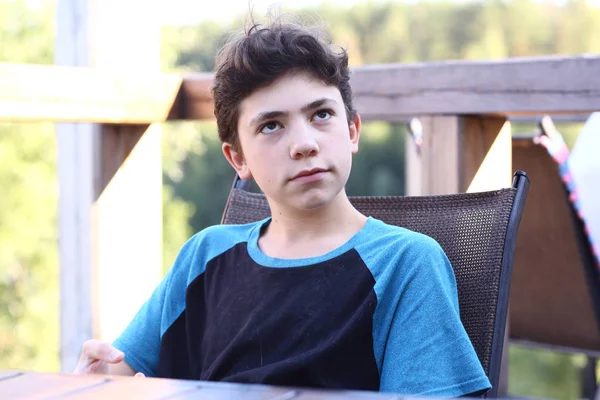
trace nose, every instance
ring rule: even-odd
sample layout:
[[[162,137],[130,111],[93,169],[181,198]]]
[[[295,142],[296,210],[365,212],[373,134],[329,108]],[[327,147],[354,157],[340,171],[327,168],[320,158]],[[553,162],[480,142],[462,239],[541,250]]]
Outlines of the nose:
[[[319,151],[319,147],[315,130],[310,124],[300,123],[294,128],[292,133],[290,136],[290,155],[292,159],[299,159],[316,155]]]

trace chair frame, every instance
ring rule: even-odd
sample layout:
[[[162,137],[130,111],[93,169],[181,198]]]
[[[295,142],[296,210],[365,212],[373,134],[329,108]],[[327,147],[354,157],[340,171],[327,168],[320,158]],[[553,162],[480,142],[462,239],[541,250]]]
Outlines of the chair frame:
[[[529,187],[529,179],[524,171],[516,171],[514,175],[512,187],[516,189],[516,193],[513,202],[506,233],[502,258],[499,287],[494,332],[488,377],[492,385],[492,389],[487,393],[485,397],[490,398],[498,397],[499,393],[505,396],[506,392],[507,376],[502,376],[502,364],[504,348],[508,338],[506,338],[508,310],[513,263],[516,248],[518,231]],[[503,388],[499,387],[501,384]]]

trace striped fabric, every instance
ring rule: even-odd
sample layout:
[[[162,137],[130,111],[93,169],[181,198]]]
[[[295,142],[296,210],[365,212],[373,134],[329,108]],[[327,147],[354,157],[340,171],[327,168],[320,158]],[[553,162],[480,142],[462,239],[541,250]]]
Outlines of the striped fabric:
[[[547,150],[549,154],[558,165],[560,177],[562,181],[567,189],[569,195],[569,199],[576,213],[582,222],[584,226],[585,233],[591,246],[591,250],[596,262],[596,270],[600,275],[600,252],[598,246],[591,234],[582,211],[576,183],[571,172],[569,165],[569,160],[570,152],[560,133],[558,133],[551,138],[545,135],[539,135],[534,138],[534,142],[542,146]]]

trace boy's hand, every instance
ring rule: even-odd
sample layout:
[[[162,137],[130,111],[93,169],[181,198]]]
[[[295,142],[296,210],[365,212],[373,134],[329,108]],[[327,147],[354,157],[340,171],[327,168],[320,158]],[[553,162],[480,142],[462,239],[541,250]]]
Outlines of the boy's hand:
[[[123,361],[125,354],[107,343],[92,339],[87,341],[83,344],[82,351],[79,361],[73,373],[76,374],[109,374],[109,364],[117,364]]]

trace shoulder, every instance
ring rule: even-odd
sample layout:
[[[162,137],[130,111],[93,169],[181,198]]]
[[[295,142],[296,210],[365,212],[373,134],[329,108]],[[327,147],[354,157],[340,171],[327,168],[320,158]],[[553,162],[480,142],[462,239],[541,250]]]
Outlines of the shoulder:
[[[255,222],[241,225],[216,225],[208,227],[197,233],[189,239],[181,250],[192,251],[201,250],[206,253],[216,255],[240,243],[248,241],[251,234],[262,226],[265,220]]]
[[[266,220],[262,220],[251,223],[239,225],[216,225],[208,227],[197,233],[188,240],[182,248],[182,252],[187,252],[200,253],[208,259],[216,256],[234,246],[240,243],[247,242],[254,231],[261,228]]]
[[[437,241],[426,235],[405,228],[384,223],[383,221],[371,218],[365,227],[364,237],[357,249],[365,261],[380,261],[403,260],[407,262],[413,263],[433,258],[446,258],[445,253]]]
[[[196,276],[204,272],[207,263],[237,245],[248,241],[253,232],[261,227],[267,220],[262,220],[256,222],[240,225],[216,225],[206,228],[192,236],[181,248],[171,270],[175,274],[182,274],[188,276],[188,282]]]
[[[410,282],[434,279],[443,282],[451,287],[456,283],[452,267],[444,251],[438,242],[429,236],[404,228],[387,224],[375,219],[370,219],[363,239],[355,248],[375,279],[377,292],[383,291],[390,284],[397,288],[402,288]]]

